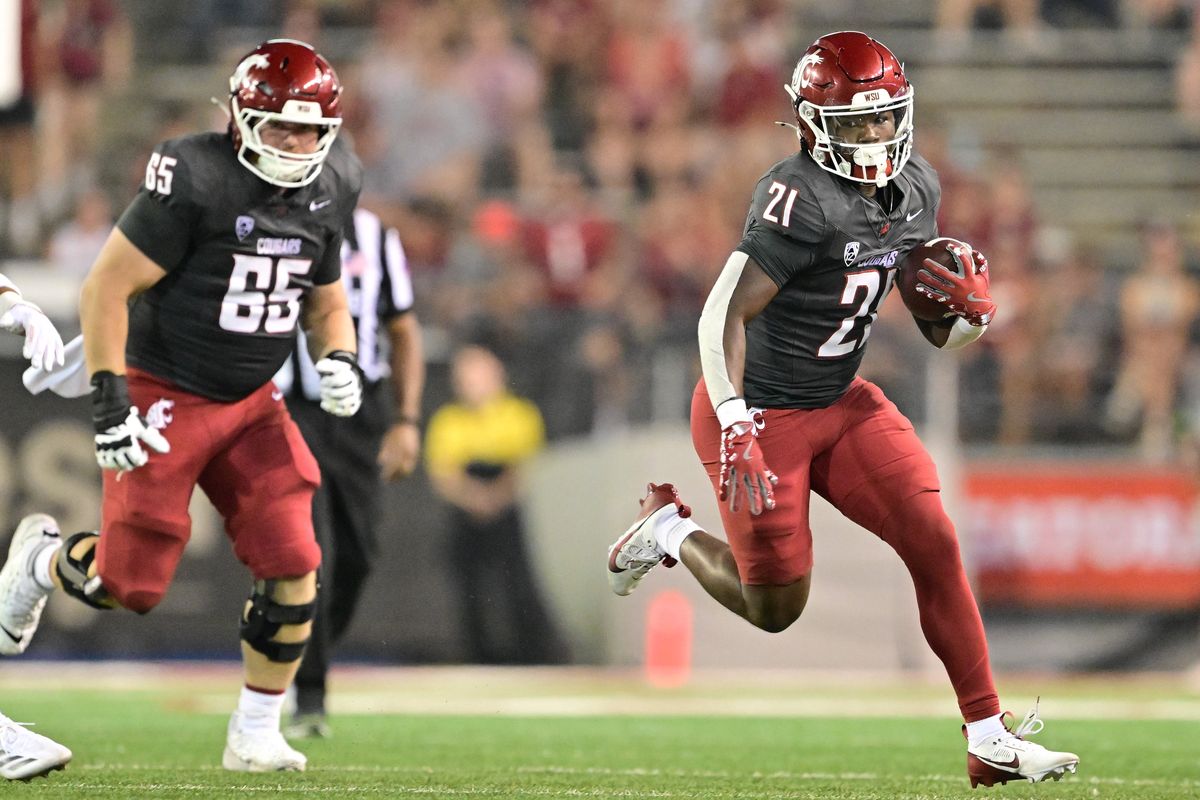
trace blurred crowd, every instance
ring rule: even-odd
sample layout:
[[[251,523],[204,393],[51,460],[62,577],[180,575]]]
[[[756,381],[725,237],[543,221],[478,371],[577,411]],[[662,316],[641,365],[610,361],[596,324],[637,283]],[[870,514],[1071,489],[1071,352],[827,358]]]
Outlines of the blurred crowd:
[[[225,124],[218,109],[196,99],[216,93],[238,56],[262,36],[281,35],[311,41],[334,62],[346,87],[345,129],[367,168],[363,202],[400,230],[435,359],[463,341],[483,343],[502,357],[515,389],[544,409],[548,437],[588,435],[652,421],[683,419],[696,376],[695,323],[711,282],[738,241],[753,185],[768,166],[797,149],[796,138],[773,122],[791,119],[784,86],[797,55],[828,23],[814,4],[776,0],[619,0],[270,2],[195,0],[184,15],[147,0],[23,0],[36,8],[36,88],[27,88],[28,113],[0,117],[6,166],[0,188],[0,256],[44,258],[49,268],[82,277],[117,213],[137,188],[147,149],[162,138]],[[962,355],[961,424],[963,437],[977,443],[1134,445],[1145,458],[1160,461],[1189,452],[1190,430],[1200,430],[1200,286],[1182,233],[1162,219],[1143,219],[1138,263],[1119,263],[1060,228],[1035,204],[1019,155],[990,131],[976,131],[969,158],[917,95],[917,148],[937,166],[944,186],[941,231],[970,241],[989,256],[1000,314],[985,339]],[[1034,0],[941,0],[930,5],[943,41],[968,38],[977,25],[1008,26],[1023,36],[1073,23],[1187,31],[1195,21],[1190,2],[1093,0],[1038,5]],[[897,299],[888,301],[872,338],[866,370],[919,421],[927,350]],[[1179,116],[1200,118],[1195,62],[1200,45],[1189,45],[1178,60]],[[129,81],[163,81],[168,63],[181,75],[178,98],[146,105]],[[110,95],[131,106],[101,114]],[[898,53],[912,64],[924,54]]]
[[[1182,30],[1192,24],[1194,3],[1189,0],[938,0],[935,4],[935,28],[946,42],[953,43],[955,37],[968,40],[972,30],[982,27],[1003,30],[1011,35],[1011,41],[1015,44],[1036,48],[1054,40],[1056,31],[1071,28],[1122,28],[1147,31]]]

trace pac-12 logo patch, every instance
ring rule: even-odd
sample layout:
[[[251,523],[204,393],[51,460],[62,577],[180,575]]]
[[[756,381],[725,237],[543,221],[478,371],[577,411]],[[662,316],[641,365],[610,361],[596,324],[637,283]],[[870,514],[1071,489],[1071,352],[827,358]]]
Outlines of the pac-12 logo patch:
[[[252,232],[255,226],[255,221],[253,217],[245,215],[241,215],[236,218],[235,230],[238,240],[242,241]]]
[[[846,244],[843,255],[846,266],[851,266],[859,254],[861,245],[858,241],[853,241]]]

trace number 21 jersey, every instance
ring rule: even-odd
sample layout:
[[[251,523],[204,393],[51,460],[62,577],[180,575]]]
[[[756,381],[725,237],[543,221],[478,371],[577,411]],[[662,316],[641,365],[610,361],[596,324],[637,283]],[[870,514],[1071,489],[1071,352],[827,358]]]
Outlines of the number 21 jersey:
[[[232,143],[226,134],[208,133],[181,137],[159,145],[150,158],[141,190],[116,225],[135,246],[168,274],[136,299],[131,309],[127,363],[218,402],[240,400],[270,380],[291,352],[304,298],[315,287],[339,280],[342,227],[353,211],[361,185],[361,164],[341,139],[336,141],[315,181],[306,186],[288,191],[264,182],[238,163]]]
[[[936,218],[941,190],[934,169],[915,153],[899,176],[889,182],[883,204],[863,195],[854,183],[822,170],[806,152],[799,152],[773,166],[756,186],[739,251],[746,253],[779,287],[777,294],[747,327],[744,396],[749,405],[767,408],[820,408],[832,404],[848,389],[860,365],[871,328],[902,259],[911,249],[937,236]]]

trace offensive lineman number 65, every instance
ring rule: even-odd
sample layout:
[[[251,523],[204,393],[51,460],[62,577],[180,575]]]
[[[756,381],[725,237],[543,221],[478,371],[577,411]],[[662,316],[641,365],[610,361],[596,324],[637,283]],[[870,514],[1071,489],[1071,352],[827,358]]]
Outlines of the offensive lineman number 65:
[[[312,261],[308,259],[280,258],[277,262],[272,257],[234,254],[234,266],[230,279],[229,288],[222,302],[219,323],[223,329],[239,333],[257,333],[260,329],[268,333],[287,333],[293,330],[299,313],[303,289],[290,286],[292,275],[306,275]],[[155,152],[149,156],[145,176],[145,187],[164,196],[171,193],[173,174],[178,159]]]
[[[267,333],[288,333],[294,329],[298,317],[303,288],[290,286],[292,276],[307,274],[312,263],[310,259],[285,258],[274,259],[270,257],[234,253],[234,265],[227,292],[222,302],[219,323],[222,329],[238,333],[256,333],[261,330]]]

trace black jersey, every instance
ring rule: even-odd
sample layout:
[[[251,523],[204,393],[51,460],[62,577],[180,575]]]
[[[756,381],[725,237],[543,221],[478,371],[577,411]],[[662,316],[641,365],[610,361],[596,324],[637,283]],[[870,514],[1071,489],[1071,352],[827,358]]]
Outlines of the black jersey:
[[[128,363],[212,400],[233,401],[246,396],[272,378],[292,350],[302,301],[312,287],[339,280],[342,227],[354,210],[361,185],[362,168],[355,154],[340,140],[335,143],[317,179],[307,186],[287,191],[259,179],[237,161],[233,144],[226,134],[206,133],[173,139],[159,145],[150,157],[142,189],[116,224],[135,246],[168,273],[132,305],[126,355]]]
[[[858,369],[877,310],[891,288],[900,262],[911,249],[937,236],[936,218],[941,189],[930,163],[914,154],[901,174],[888,184],[887,211],[877,200],[864,197],[854,184],[821,169],[807,153],[799,152],[775,165],[757,184],[739,250],[749,255],[779,287],[779,292],[747,327],[744,394],[749,405],[767,408],[818,408],[830,405],[847,390]]]

